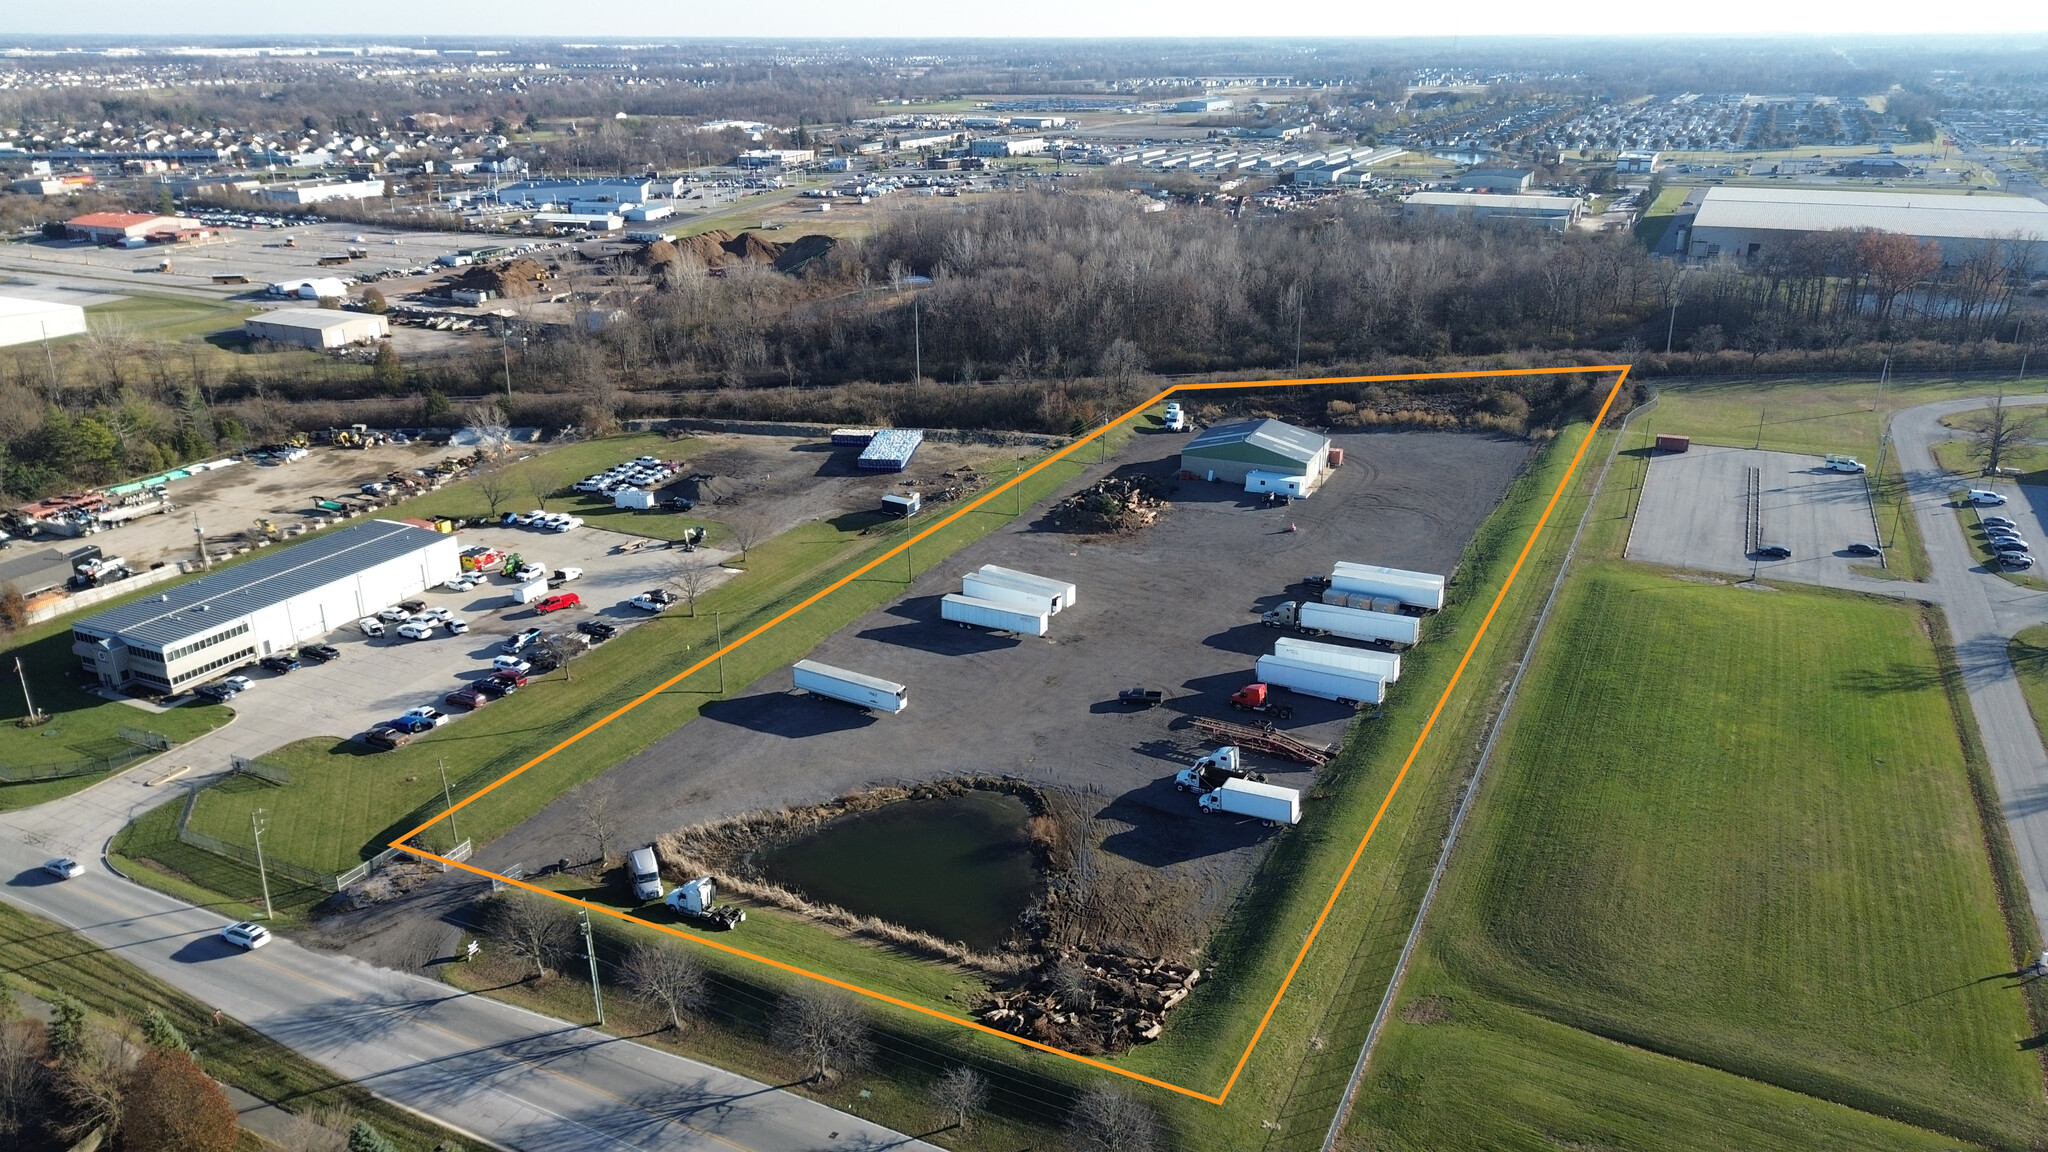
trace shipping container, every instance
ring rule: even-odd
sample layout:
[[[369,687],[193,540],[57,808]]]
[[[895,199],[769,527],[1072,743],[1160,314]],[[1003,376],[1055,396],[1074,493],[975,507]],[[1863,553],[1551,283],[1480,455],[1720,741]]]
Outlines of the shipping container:
[[[949,594],[942,599],[941,618],[964,626],[976,626],[993,630],[1015,632],[1023,635],[1044,636],[1049,629],[1049,616],[1018,607],[956,594]]]
[[[1039,592],[1055,599],[1055,613],[1078,602],[1076,585],[1062,581],[986,563],[978,570],[979,576],[1008,583],[1026,590]]]
[[[1378,705],[1384,701],[1384,678],[1366,672],[1268,655],[1260,657],[1255,668],[1259,681],[1300,694],[1346,703]]]
[[[1334,645],[1284,637],[1275,642],[1273,656],[1299,662],[1322,663],[1377,675],[1389,684],[1400,678],[1401,657],[1393,653]]]
[[[1690,442],[1689,436],[1672,434],[1658,434],[1655,439],[1655,450],[1660,451],[1678,453],[1689,452]]]
[[[1439,610],[1443,607],[1445,579],[1440,575],[1339,561],[1333,568],[1329,586],[1334,590],[1396,599],[1407,605],[1430,610]]]
[[[803,659],[792,666],[794,688],[798,690],[868,709],[893,714],[899,713],[907,707],[907,688],[903,685]]]

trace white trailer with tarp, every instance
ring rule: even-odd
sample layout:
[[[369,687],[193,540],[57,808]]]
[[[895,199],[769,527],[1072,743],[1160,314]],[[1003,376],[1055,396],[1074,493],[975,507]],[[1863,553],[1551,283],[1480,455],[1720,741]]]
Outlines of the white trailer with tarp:
[[[1433,611],[1443,608],[1446,581],[1442,575],[1418,572],[1350,562],[1339,562],[1334,565],[1330,579],[1330,591],[1395,599],[1406,605]]]

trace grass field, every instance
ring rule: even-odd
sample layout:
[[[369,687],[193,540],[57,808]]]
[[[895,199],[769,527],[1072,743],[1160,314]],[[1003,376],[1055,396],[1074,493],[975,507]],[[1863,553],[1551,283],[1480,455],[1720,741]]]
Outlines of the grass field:
[[[138,337],[175,342],[238,328],[245,317],[254,314],[256,310],[235,305],[214,303],[197,298],[148,295],[129,295],[124,299],[91,307],[87,312],[94,328],[116,323]]]
[[[2036,626],[2020,631],[2008,644],[2008,655],[2013,665],[2037,728],[2041,731],[2044,744],[2048,744],[2048,626]]]
[[[1634,235],[1637,241],[1645,245],[1652,245],[1659,241],[1691,189],[1684,186],[1674,186],[1661,189],[1658,196],[1644,211],[1634,226]]]
[[[0,969],[16,987],[47,1000],[54,992],[73,996],[101,1017],[138,1021],[152,1008],[162,1009],[190,1044],[195,1057],[212,1077],[300,1114],[339,1106],[370,1122],[406,1152],[426,1152],[443,1144],[452,1149],[471,1147],[437,1125],[391,1105],[231,1019],[215,1023],[213,1010],[58,925],[0,903]]]
[[[1914,608],[1814,590],[1764,592],[1687,582],[1609,561],[1592,561],[1572,575],[1428,930],[1421,955],[1360,1100],[1358,1131],[1376,1147],[1856,1147],[2029,1146],[2048,1123],[2041,1078],[1965,770],[1934,654]]]

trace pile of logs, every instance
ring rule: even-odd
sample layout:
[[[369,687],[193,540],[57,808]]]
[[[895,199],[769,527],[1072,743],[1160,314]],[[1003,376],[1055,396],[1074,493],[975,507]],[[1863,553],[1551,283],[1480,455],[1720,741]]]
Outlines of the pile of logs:
[[[995,992],[981,1013],[985,1023],[1026,1038],[1083,1055],[1114,1054],[1161,1036],[1165,1014],[1185,1000],[1201,977],[1200,970],[1171,961],[1128,956],[1114,952],[1061,952],[1024,975],[1017,989]]]
[[[1163,497],[1172,490],[1171,481],[1155,476],[1139,476],[1130,478],[1108,477],[1055,505],[1047,518],[1051,524],[1064,530],[1091,533],[1132,534],[1153,524],[1170,505]]]

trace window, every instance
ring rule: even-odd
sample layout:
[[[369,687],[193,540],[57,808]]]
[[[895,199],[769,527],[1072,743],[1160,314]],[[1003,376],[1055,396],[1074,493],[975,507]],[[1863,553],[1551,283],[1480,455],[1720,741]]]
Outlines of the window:
[[[90,645],[102,643],[109,638],[82,630],[74,629],[73,637],[76,642]]]
[[[182,684],[203,676],[222,667],[243,661],[255,655],[255,647],[244,648],[232,654],[218,658],[197,668],[180,673],[175,679],[175,683]]]
[[[214,635],[182,646],[165,653],[166,662],[178,660],[183,657],[234,637],[245,634],[249,631],[249,624],[244,621],[234,627]]]

